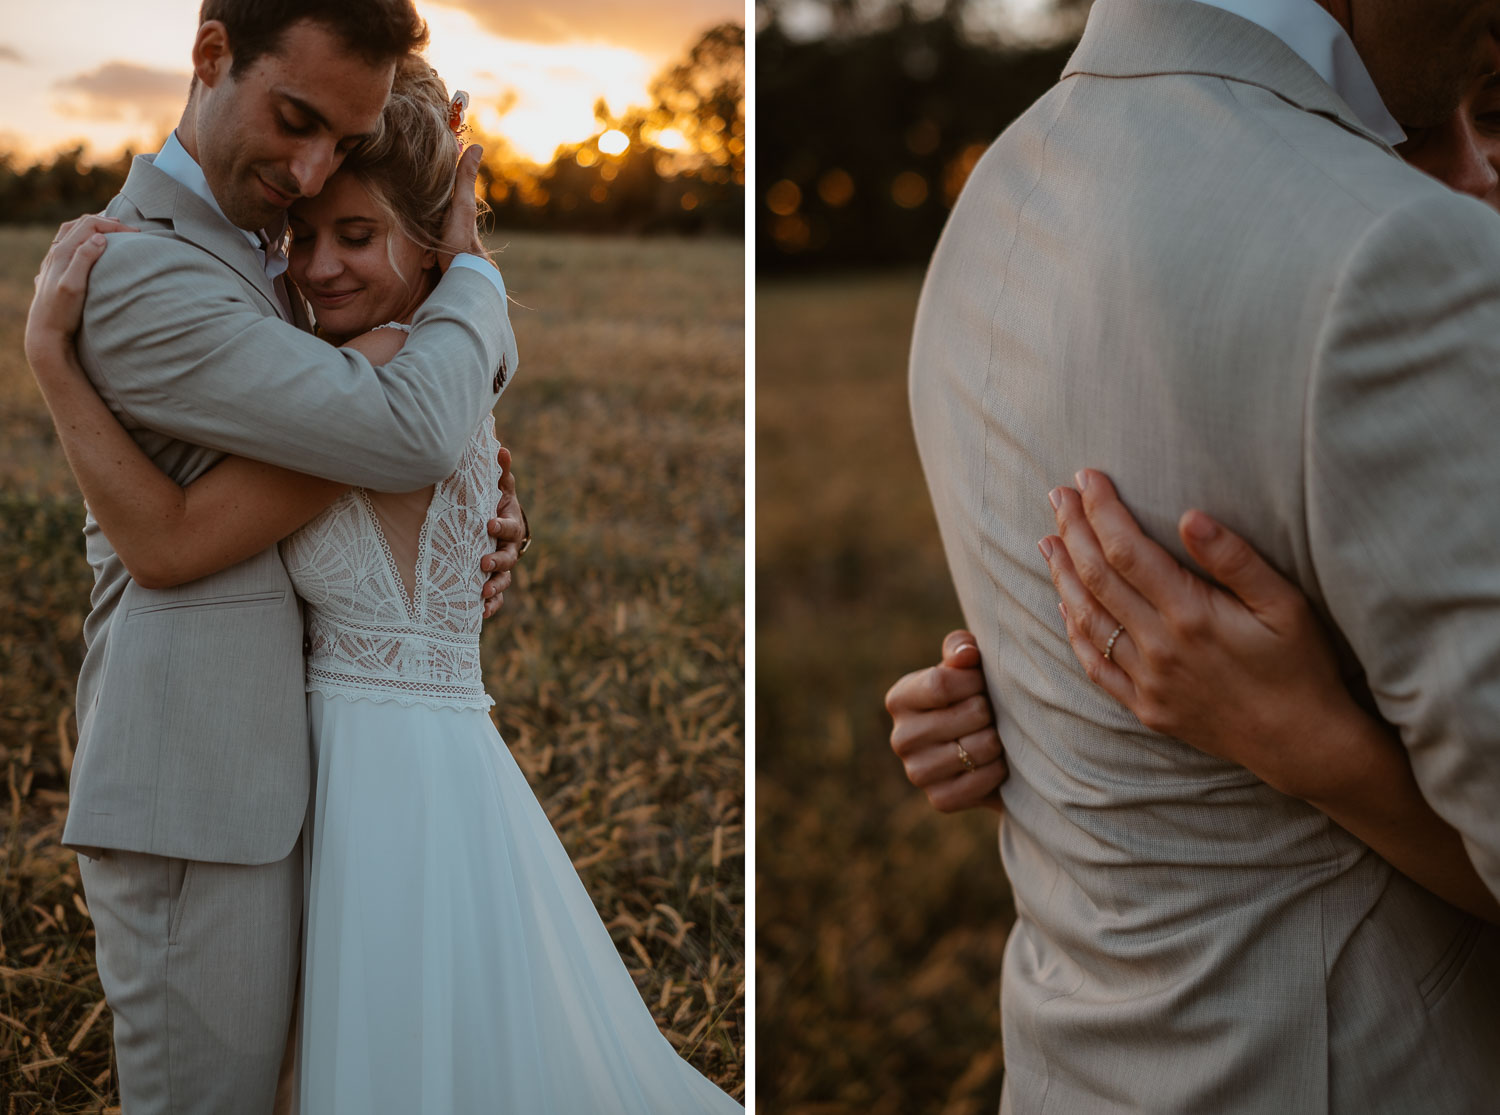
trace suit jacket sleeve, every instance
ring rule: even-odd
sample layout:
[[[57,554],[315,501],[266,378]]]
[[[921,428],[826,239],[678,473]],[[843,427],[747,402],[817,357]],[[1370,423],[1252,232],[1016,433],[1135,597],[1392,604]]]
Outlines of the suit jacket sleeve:
[[[1371,227],[1351,256],[1332,295],[1318,368],[1310,381],[1305,442],[1309,544],[1330,612],[1360,661],[1382,715],[1399,729],[1423,793],[1436,811],[1461,833],[1476,867],[1491,891],[1500,897],[1500,379],[1500,220],[1476,202],[1456,196],[1426,198],[1384,216]]]
[[[481,417],[494,405],[496,369],[515,370],[515,346],[504,298],[484,276],[452,268],[414,317],[411,335],[398,357],[378,368],[357,352],[334,347],[267,313],[258,296],[223,263],[190,243],[158,234],[114,235],[92,274],[79,339],[80,358],[102,395],[126,422],[189,442],[374,490],[405,491],[436,482],[451,472]]]

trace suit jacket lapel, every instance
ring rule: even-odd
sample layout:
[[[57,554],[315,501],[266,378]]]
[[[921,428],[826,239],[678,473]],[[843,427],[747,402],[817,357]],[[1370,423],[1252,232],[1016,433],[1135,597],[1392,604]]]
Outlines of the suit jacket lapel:
[[[121,192],[135,205],[145,219],[168,221],[179,236],[212,255],[246,279],[266,301],[271,310],[280,318],[281,312],[272,284],[265,274],[264,257],[251,246],[241,231],[232,225],[201,198],[153,165],[153,155],[136,156]]]
[[[296,285],[284,274],[282,280],[287,293],[293,322],[299,329],[305,332],[312,332],[312,326],[307,305]]]
[[[1207,74],[1262,87],[1305,111],[1325,116],[1391,152],[1391,148],[1360,121],[1352,109],[1302,58],[1272,33],[1224,10],[1188,0],[1098,0],[1092,8],[1082,40],[1064,69],[1063,78],[1078,74],[1123,78],[1173,73]]]

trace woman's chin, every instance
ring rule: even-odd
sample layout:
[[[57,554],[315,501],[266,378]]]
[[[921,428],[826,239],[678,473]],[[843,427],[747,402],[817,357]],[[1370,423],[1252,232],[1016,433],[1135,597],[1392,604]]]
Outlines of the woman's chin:
[[[327,310],[317,316],[318,329],[326,337],[336,337],[345,340],[367,332],[390,319],[386,317],[372,317],[367,313],[350,310]]]

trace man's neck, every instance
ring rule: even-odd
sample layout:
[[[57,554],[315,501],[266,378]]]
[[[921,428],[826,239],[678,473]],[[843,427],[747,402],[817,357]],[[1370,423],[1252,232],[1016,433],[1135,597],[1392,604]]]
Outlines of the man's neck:
[[[175,134],[179,143],[198,165],[202,166],[196,139],[196,123],[193,103],[191,97],[175,129]]]
[[[1352,38],[1353,32],[1352,0],[1314,0],[1318,5],[1326,10],[1343,28]]]

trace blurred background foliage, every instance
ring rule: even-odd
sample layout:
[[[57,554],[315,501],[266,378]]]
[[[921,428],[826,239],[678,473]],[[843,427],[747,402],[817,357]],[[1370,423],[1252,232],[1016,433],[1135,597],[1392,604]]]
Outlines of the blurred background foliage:
[[[835,267],[924,263],[965,180],[991,141],[1058,78],[1081,30],[1089,0],[897,0],[770,0],[757,7],[757,267],[760,273]]]
[[[467,138],[486,147],[479,191],[492,208],[496,228],[535,231],[743,234],[745,187],[745,31],[739,24],[725,23],[706,31],[680,60],[664,69],[651,85],[652,105],[615,115],[602,99],[595,107],[596,133],[586,142],[559,147],[546,167],[521,157],[504,139],[473,126]],[[124,182],[134,153],[95,163],[81,146],[26,166],[12,154],[0,152],[0,224],[60,223],[84,212],[101,210]]]
[[[756,109],[756,327],[757,1093],[760,1111],[777,1115],[979,1115],[997,1110],[1003,1081],[999,1004],[1000,962],[1014,911],[996,846],[995,814],[939,815],[908,782],[889,748],[883,693],[902,673],[935,662],[944,633],[962,624],[913,441],[907,403],[907,357],[922,271],[969,169],[1003,128],[1058,79],[1081,26],[1087,3],[845,0],[771,0],[758,7]]]

